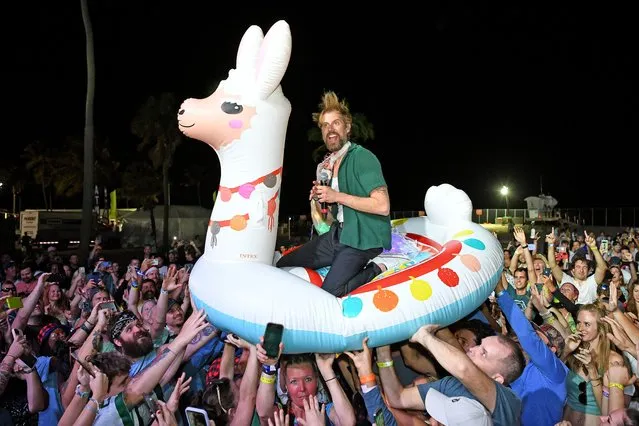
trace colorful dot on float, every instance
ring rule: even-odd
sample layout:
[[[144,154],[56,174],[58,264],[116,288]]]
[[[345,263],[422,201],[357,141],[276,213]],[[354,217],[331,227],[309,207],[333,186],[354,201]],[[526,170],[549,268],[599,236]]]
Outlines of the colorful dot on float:
[[[246,228],[247,222],[246,218],[245,217],[240,215],[235,215],[230,221],[230,228],[236,231],[240,231]]]
[[[480,250],[484,250],[486,246],[485,245],[483,241],[474,238],[471,238],[464,240],[463,243],[475,249]]]
[[[411,281],[410,288],[411,293],[414,298],[419,301],[424,301],[428,299],[432,296],[432,288],[428,282],[424,280],[418,279],[412,276],[410,276]]]
[[[361,299],[357,297],[352,297],[350,294],[342,303],[342,307],[343,315],[348,318],[353,318],[358,316],[361,312],[363,308],[363,303]]]
[[[452,239],[458,239],[456,238],[463,237],[469,235],[471,235],[475,232],[471,230],[462,230],[453,235]]]
[[[383,312],[388,312],[394,309],[398,305],[399,299],[397,295],[393,292],[389,290],[382,289],[382,287],[378,285],[378,291],[373,298],[373,302],[376,308]]]
[[[474,256],[470,254],[464,254],[459,256],[463,265],[467,267],[470,271],[475,272],[477,272],[481,270],[481,264],[478,259]]]
[[[447,268],[440,268],[438,271],[438,276],[441,281],[446,285],[450,287],[456,287],[459,283],[459,277],[456,272],[451,269]]]

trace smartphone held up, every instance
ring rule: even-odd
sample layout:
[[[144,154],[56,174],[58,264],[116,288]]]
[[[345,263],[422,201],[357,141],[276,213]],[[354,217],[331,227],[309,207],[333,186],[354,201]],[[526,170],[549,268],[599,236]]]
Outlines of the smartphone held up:
[[[279,354],[279,347],[282,340],[284,328],[283,325],[275,323],[269,322],[266,326],[264,334],[264,338],[263,347],[266,353],[269,358],[276,358]]]

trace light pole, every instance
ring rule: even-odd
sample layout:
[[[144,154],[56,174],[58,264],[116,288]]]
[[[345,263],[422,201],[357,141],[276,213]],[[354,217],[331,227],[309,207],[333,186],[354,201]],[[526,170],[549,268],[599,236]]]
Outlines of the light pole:
[[[506,185],[502,186],[500,190],[500,194],[505,197],[506,207],[506,212],[505,216],[508,216],[509,212],[508,209],[509,211],[508,199],[509,189]]]

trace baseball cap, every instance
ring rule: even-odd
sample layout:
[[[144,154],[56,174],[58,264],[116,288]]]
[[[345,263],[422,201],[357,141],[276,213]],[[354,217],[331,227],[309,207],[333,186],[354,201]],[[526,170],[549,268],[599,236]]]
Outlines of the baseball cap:
[[[565,341],[563,337],[552,325],[545,323],[540,326],[534,323],[532,323],[535,329],[540,331],[548,338],[550,345],[556,347],[556,354],[559,358],[563,352]]]
[[[459,396],[449,397],[431,387],[427,392],[424,402],[426,410],[430,416],[439,422],[448,426],[464,426],[468,425],[489,426],[493,424],[491,415],[488,411],[482,404],[475,400],[467,397]]]

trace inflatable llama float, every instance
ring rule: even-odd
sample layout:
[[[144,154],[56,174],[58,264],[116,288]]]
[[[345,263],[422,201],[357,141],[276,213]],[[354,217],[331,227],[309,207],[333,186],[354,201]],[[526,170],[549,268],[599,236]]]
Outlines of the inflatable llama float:
[[[315,352],[329,353],[360,349],[363,337],[368,336],[370,347],[393,343],[409,338],[422,324],[429,323],[447,325],[469,314],[488,297],[500,275],[503,263],[503,251],[493,235],[470,220],[472,204],[464,192],[446,184],[429,188],[424,199],[427,216],[394,221],[393,237],[412,242],[416,252],[409,262],[385,273],[343,298],[337,298],[321,289],[321,277],[317,272],[308,270],[290,272],[272,266],[276,242],[285,137],[291,107],[280,86],[290,58],[292,41],[288,23],[279,20],[264,36],[259,26],[251,26],[243,36],[237,54],[236,67],[209,98],[185,100],[178,113],[179,127],[186,136],[205,142],[217,152],[221,166],[220,189],[208,226],[205,251],[191,272],[190,289],[195,305],[205,309],[210,321],[221,329],[234,332],[248,341],[258,342],[268,322],[284,324],[283,340],[286,353]]]

